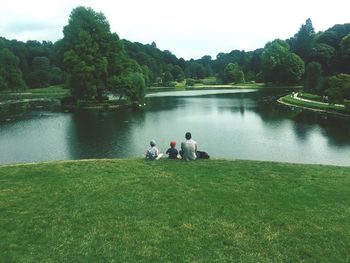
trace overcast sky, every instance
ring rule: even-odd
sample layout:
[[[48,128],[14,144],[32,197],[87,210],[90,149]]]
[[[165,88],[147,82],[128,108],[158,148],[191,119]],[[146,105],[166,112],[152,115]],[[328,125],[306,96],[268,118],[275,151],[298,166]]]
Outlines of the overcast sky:
[[[68,22],[69,15],[72,9],[78,6],[92,7],[96,11],[103,12],[111,25],[111,30],[117,33],[122,38],[147,44],[154,41],[161,50],[168,49],[178,57],[191,58],[199,58],[205,55],[210,55],[214,58],[220,52],[228,52],[234,49],[244,50],[248,51],[263,47],[267,42],[277,38],[285,39],[294,35],[307,18],[311,18],[316,31],[323,31],[336,24],[350,23],[350,0],[335,0],[329,1],[317,0],[244,0],[240,1],[230,0],[178,0],[174,1],[160,0],[53,0],[0,0],[0,36],[10,39],[25,40],[46,40],[55,41],[63,37],[62,30]]]

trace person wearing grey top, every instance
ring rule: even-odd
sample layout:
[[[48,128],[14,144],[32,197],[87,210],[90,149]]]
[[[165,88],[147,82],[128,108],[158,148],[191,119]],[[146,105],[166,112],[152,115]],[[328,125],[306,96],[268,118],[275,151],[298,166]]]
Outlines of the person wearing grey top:
[[[186,141],[181,143],[181,149],[180,154],[184,160],[195,160],[197,157],[196,153],[197,149],[197,145],[196,141],[193,140],[190,132],[187,132],[185,135]]]

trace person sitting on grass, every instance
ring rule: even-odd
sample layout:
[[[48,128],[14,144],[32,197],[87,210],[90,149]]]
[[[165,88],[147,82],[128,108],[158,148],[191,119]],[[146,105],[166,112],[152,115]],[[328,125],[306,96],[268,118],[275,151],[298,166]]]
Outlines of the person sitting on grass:
[[[192,138],[192,136],[190,132],[187,132],[185,135],[186,141],[181,143],[181,149],[180,154],[183,160],[196,160],[197,156],[196,154],[197,148],[197,143]]]
[[[150,147],[147,149],[146,154],[146,158],[151,160],[155,160],[158,156],[159,152],[158,147],[157,149],[155,140],[151,140],[150,143]]]
[[[171,159],[177,159],[178,157],[178,151],[175,147],[176,145],[176,141],[171,141],[170,144],[170,148],[166,151],[166,155],[167,153],[169,157]]]
[[[181,144],[180,156],[185,160],[207,159],[211,158],[210,157],[208,153],[203,151],[198,151],[197,148],[197,143],[192,138],[192,136],[190,132],[187,132],[185,135],[186,141]]]

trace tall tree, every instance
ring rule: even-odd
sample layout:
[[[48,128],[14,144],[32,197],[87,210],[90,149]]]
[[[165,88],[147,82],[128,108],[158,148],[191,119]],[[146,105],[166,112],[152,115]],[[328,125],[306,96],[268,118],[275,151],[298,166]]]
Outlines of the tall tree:
[[[26,86],[22,76],[22,73],[19,67],[19,60],[9,49],[5,48],[4,48],[0,50],[0,89],[3,90],[20,90],[25,88]]]
[[[177,65],[176,65],[172,68],[171,73],[176,81],[180,81],[184,80],[184,73],[181,67]]]
[[[316,44],[311,50],[309,56],[310,60],[319,62],[321,64],[325,74],[327,74],[331,73],[332,69],[331,67],[331,63],[335,57],[336,53],[336,50],[331,46],[327,44],[322,43],[320,44]]]
[[[142,70],[135,61],[131,61],[124,50],[123,46],[117,34],[111,34],[109,24],[105,16],[101,13],[97,13],[93,9],[84,7],[77,7],[71,13],[68,25],[64,27],[63,50],[64,48],[64,61],[69,74],[69,83],[74,95],[78,98],[85,99],[96,97],[100,98],[107,88],[113,92],[117,92],[126,88],[130,88],[130,92],[123,92],[133,99],[139,95],[133,96],[133,91],[142,94],[136,89],[132,89],[130,85],[139,83],[136,81],[128,81],[128,85],[122,85],[120,79],[129,79],[128,74],[137,73],[137,77],[130,76],[130,79],[138,79],[142,74]],[[120,86],[116,86],[119,82]]]
[[[289,45],[284,41],[277,39],[273,41],[268,43],[267,43],[262,54],[262,72],[264,81],[271,82],[290,83],[294,83],[300,80],[304,72],[304,63],[302,59],[298,56],[290,51]]]
[[[106,43],[107,37],[110,32],[110,28],[108,22],[102,13],[97,13],[90,8],[80,7],[76,7],[72,12],[70,16],[69,23],[63,30],[64,36],[63,40],[65,45],[64,62],[69,74],[69,83],[73,94],[78,98],[88,98],[98,95],[97,89],[105,89],[107,82],[107,59],[103,49],[103,44]]]
[[[224,72],[224,81],[227,83],[232,82],[237,83],[241,83],[245,82],[244,78],[244,74],[242,70],[240,68],[237,63],[230,63],[225,67]]]
[[[35,57],[33,60],[32,65],[32,69],[27,79],[27,84],[31,87],[41,88],[42,87],[47,87],[50,83],[51,78],[51,74],[50,69],[51,71],[49,59],[46,57]]]
[[[329,101],[335,103],[344,103],[344,100],[350,100],[350,75],[346,74],[339,74],[329,78],[327,84],[328,88],[325,92],[328,96],[329,97]]]
[[[341,54],[343,61],[344,59],[345,65],[344,70],[346,73],[350,73],[350,32],[348,35],[344,37],[340,43],[341,50]]]
[[[314,44],[315,36],[315,32],[312,23],[311,19],[310,18],[306,20],[305,24],[303,24],[299,30],[290,41],[291,47],[293,52],[300,56],[304,61],[307,61],[309,53]]]

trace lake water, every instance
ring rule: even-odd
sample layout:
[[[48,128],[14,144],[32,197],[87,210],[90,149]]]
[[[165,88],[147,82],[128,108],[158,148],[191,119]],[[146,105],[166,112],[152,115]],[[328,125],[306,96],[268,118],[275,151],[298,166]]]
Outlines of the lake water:
[[[305,111],[292,110],[274,103],[277,97],[290,92],[285,89],[273,89],[255,90],[245,89],[243,90],[210,90],[156,93],[148,96],[146,108],[140,109],[128,109],[116,111],[81,110],[73,113],[53,112],[33,112],[16,120],[0,123],[0,163],[37,162],[37,161],[98,158],[143,157],[150,140],[155,139],[160,150],[165,153],[171,140],[176,140],[179,146],[186,132],[190,130],[200,149],[206,151],[214,158],[228,158],[307,163],[317,163],[350,166],[350,121],[346,119],[336,118]]]

